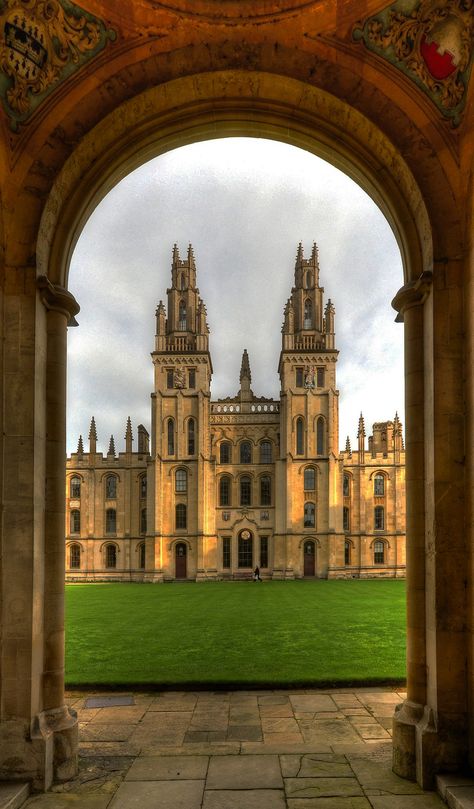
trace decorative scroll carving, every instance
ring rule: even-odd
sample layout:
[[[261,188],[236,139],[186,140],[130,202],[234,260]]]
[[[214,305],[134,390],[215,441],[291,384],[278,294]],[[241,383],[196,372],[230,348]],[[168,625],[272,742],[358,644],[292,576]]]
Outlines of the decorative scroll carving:
[[[0,94],[7,112],[16,124],[27,119],[37,106],[58,83],[69,76],[85,62],[104,48],[107,40],[115,38],[115,32],[105,30],[104,24],[68,0],[0,0],[0,18],[2,26],[2,37],[0,44]]]
[[[392,302],[392,306],[398,313],[396,318],[396,322],[403,322],[404,316],[404,312],[409,308],[423,304],[431,288],[433,280],[433,273],[430,271],[424,271],[417,279],[403,286],[397,293]]]
[[[68,321],[68,325],[77,325],[75,319],[75,315],[80,311],[80,307],[73,295],[69,291],[58,285],[52,284],[46,276],[38,276],[36,285],[40,293],[41,300],[47,309],[61,312],[66,315]]]
[[[459,124],[466,97],[466,91],[472,64],[474,25],[474,0],[419,0],[410,4],[399,0],[386,9],[362,23],[358,23],[353,30],[353,38],[357,41],[363,41],[367,48],[382,56],[399,68],[422,88],[443,114],[452,120],[453,125]]]

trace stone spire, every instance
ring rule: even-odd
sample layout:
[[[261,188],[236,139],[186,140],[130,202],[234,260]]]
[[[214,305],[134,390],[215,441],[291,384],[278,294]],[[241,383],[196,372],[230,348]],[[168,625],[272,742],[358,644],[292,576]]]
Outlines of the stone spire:
[[[80,435],[79,438],[77,450],[77,453],[78,457],[82,457],[84,453],[83,440],[82,435]]]
[[[242,357],[240,376],[239,378],[242,383],[244,377],[248,378],[249,382],[251,381],[251,374],[248,353],[246,348],[244,351]]]
[[[112,435],[111,435],[109,444],[108,453],[107,452],[108,457],[113,457],[114,459],[116,455],[115,450],[114,436]]]
[[[96,454],[97,450],[97,433],[95,421],[95,417],[92,417],[90,426],[89,437],[89,454]]]
[[[253,393],[250,387],[251,377],[250,365],[247,350],[244,348],[241,365],[240,376],[240,397],[241,401],[252,401]]]
[[[298,245],[296,259],[295,264],[295,268],[302,264],[303,258],[303,248],[301,240]]]
[[[126,426],[125,440],[126,444],[126,452],[131,454],[132,450],[132,445],[133,439],[131,421],[130,416],[128,416]]]
[[[324,319],[325,343],[326,349],[335,349],[335,308],[330,298],[328,300],[325,309]]]
[[[352,457],[352,452],[349,434],[346,439],[346,441],[345,452],[349,455],[347,456]]]
[[[357,436],[358,440],[359,462],[363,463],[365,459],[365,436],[366,436],[364,420],[362,412],[360,414],[358,425],[358,431]]]

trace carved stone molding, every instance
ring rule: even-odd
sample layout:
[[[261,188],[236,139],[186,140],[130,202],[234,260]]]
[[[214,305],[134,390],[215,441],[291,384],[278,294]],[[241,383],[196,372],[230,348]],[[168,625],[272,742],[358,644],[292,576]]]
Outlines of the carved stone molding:
[[[390,62],[413,80],[430,98],[442,114],[451,120],[453,126],[457,126],[460,122],[467,95],[467,87],[472,66],[474,26],[474,0],[398,0],[381,12],[354,26],[352,39],[364,43],[367,48]]]
[[[39,276],[37,280],[37,287],[40,292],[40,297],[47,310],[57,311],[62,313],[67,317],[68,325],[78,325],[75,321],[75,316],[80,311],[80,307],[73,295],[69,291],[58,285],[52,284],[46,276]]]
[[[433,275],[432,271],[425,271],[415,280],[403,286],[397,293],[392,302],[392,306],[398,313],[396,318],[396,322],[403,322],[404,316],[404,312],[408,309],[414,306],[418,306],[424,303],[432,285]]]

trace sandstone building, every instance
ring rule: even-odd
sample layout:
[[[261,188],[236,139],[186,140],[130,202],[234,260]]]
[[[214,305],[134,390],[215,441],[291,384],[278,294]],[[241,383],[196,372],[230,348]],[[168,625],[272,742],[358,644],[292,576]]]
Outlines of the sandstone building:
[[[197,287],[195,259],[191,245],[183,261],[176,246],[173,251],[171,286],[167,293],[167,313],[161,300],[156,311],[151,449],[146,428],[138,426],[138,449],[133,452],[131,419],[126,425],[125,452],[116,456],[113,436],[106,457],[97,452],[97,429],[92,419],[87,454],[80,437],[78,449],[67,461],[66,502],[66,567],[68,580],[114,580],[159,582],[186,578],[199,580],[249,577],[256,564],[268,578],[403,576],[405,569],[405,520],[404,451],[400,419],[374,424],[367,449],[363,417],[359,418],[357,451],[352,452],[349,439],[344,452],[339,452],[338,412],[339,394],[336,388],[335,308],[329,299],[324,305],[316,244],[306,260],[300,243],[296,257],[294,285],[285,308],[279,369],[281,400],[255,396],[252,390],[248,351],[243,352],[238,392],[227,399],[211,400],[210,387],[212,371],[206,310]]]

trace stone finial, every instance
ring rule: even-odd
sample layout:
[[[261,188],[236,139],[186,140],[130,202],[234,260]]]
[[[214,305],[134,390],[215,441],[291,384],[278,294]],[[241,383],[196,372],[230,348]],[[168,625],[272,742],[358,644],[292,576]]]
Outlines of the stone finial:
[[[300,241],[298,246],[295,264],[297,267],[303,260],[303,249],[302,242]]]
[[[241,367],[240,374],[240,383],[245,377],[251,382],[251,374],[248,353],[245,348],[242,357]]]
[[[126,426],[125,440],[126,444],[126,452],[128,453],[132,452],[132,446],[133,438],[131,421],[130,416],[128,416]]]
[[[89,436],[89,440],[93,439],[97,441],[97,433],[95,419],[96,418],[92,417],[90,427]]]
[[[195,261],[193,248],[191,243],[189,243],[188,248],[188,253],[187,255],[189,267],[195,267]]]
[[[358,430],[357,437],[365,437],[366,435],[365,429],[364,418],[362,412],[360,414],[358,425]]]
[[[351,458],[352,454],[350,439],[349,434],[346,439],[346,443],[345,450],[346,452]]]
[[[108,456],[111,456],[115,458],[116,453],[115,450],[114,436],[112,435],[111,434],[108,451]]]
[[[313,265],[317,266],[318,264],[318,248],[316,242],[313,242],[313,244],[311,258]]]
[[[84,454],[83,439],[81,434],[79,437],[77,450],[77,454],[78,456],[82,456]]]
[[[180,258],[179,249],[176,243],[173,246],[172,258],[173,264],[177,264],[179,262]]]

